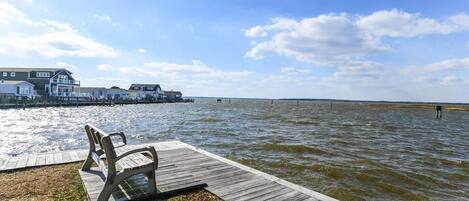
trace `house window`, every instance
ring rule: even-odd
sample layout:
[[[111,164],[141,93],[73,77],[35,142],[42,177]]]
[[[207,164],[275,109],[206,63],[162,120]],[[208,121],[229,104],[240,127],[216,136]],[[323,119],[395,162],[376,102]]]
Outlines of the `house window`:
[[[50,77],[50,73],[48,72],[37,72],[36,75],[36,77]]]
[[[3,72],[3,77],[7,77],[7,72]]]
[[[17,86],[17,94],[22,95],[26,95],[30,94],[31,90],[31,88],[29,87],[25,87]]]
[[[10,75],[11,77],[15,77],[15,72],[11,72]]]

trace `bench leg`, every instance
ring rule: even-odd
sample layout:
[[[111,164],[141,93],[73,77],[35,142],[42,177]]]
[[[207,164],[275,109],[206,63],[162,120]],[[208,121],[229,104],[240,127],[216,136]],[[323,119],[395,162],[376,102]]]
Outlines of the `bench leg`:
[[[82,166],[81,170],[84,171],[90,170],[91,166],[93,162],[92,156],[90,151],[85,161]]]
[[[153,171],[150,171],[146,173],[145,174],[148,180],[148,192],[151,194],[156,192],[156,188],[155,173],[156,175],[155,170],[151,170]]]
[[[111,194],[115,188],[120,183],[116,182],[114,183],[108,182],[108,180],[107,179],[98,197],[97,201],[108,201],[111,195]]]

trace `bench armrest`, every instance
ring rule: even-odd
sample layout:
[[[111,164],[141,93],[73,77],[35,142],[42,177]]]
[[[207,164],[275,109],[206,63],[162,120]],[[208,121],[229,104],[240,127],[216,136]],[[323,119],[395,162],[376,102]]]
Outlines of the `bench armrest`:
[[[126,144],[127,144],[127,140],[126,137],[123,132],[117,132],[115,133],[111,133],[107,135],[112,136],[120,136],[120,139],[121,137],[123,143]]]
[[[132,150],[125,152],[117,157],[115,160],[116,161],[117,161],[129,155],[144,152],[149,152],[151,156],[154,163],[154,168],[156,171],[158,164],[158,156],[154,147],[152,146],[147,146],[149,147],[145,147]]]

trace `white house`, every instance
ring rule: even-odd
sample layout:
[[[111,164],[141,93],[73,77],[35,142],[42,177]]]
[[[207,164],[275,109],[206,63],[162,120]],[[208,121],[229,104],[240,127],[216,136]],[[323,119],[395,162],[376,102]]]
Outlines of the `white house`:
[[[91,98],[94,100],[101,100],[107,98],[108,94],[107,93],[107,89],[103,87],[82,87],[80,88],[75,90],[75,92],[79,92],[80,94],[80,96]]]
[[[114,86],[109,89],[107,89],[107,94],[108,98],[115,100],[120,99],[121,99],[125,100],[129,98],[129,94],[127,90],[126,89],[122,89]]]
[[[0,80],[0,93],[4,98],[4,96],[17,97],[23,97],[32,98],[35,96],[34,89],[34,85],[26,81],[22,81],[4,80]]]
[[[110,99],[117,100],[125,100],[129,98],[129,95],[127,90],[126,89],[122,89],[118,87],[112,87],[108,89],[104,87],[81,87],[79,93],[80,91],[80,96],[90,98],[94,100],[106,100]]]
[[[139,100],[143,99],[147,97],[152,97],[156,99],[162,99],[163,97],[163,92],[159,84],[132,84],[129,89],[128,93],[130,98],[133,99]]]

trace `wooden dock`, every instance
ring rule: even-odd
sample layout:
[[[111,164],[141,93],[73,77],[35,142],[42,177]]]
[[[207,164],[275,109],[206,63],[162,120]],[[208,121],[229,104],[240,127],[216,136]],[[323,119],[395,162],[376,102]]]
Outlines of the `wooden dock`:
[[[131,147],[150,146],[154,146],[158,153],[160,160],[159,168],[157,171],[157,184],[159,189],[169,189],[191,184],[196,183],[207,183],[205,189],[224,200],[318,200],[331,201],[336,199],[327,196],[254,169],[189,145],[178,141],[170,141],[166,142],[152,143],[137,145],[128,145]],[[30,154],[22,156],[4,158],[0,158],[0,171],[11,171],[25,168],[68,163],[82,161],[86,158],[87,150],[73,150],[60,152],[41,154]],[[80,173],[85,187],[91,200],[95,198],[100,188],[99,183],[99,177]],[[139,191],[137,187],[130,193],[116,193],[113,197],[114,200],[126,200],[144,192]]]

